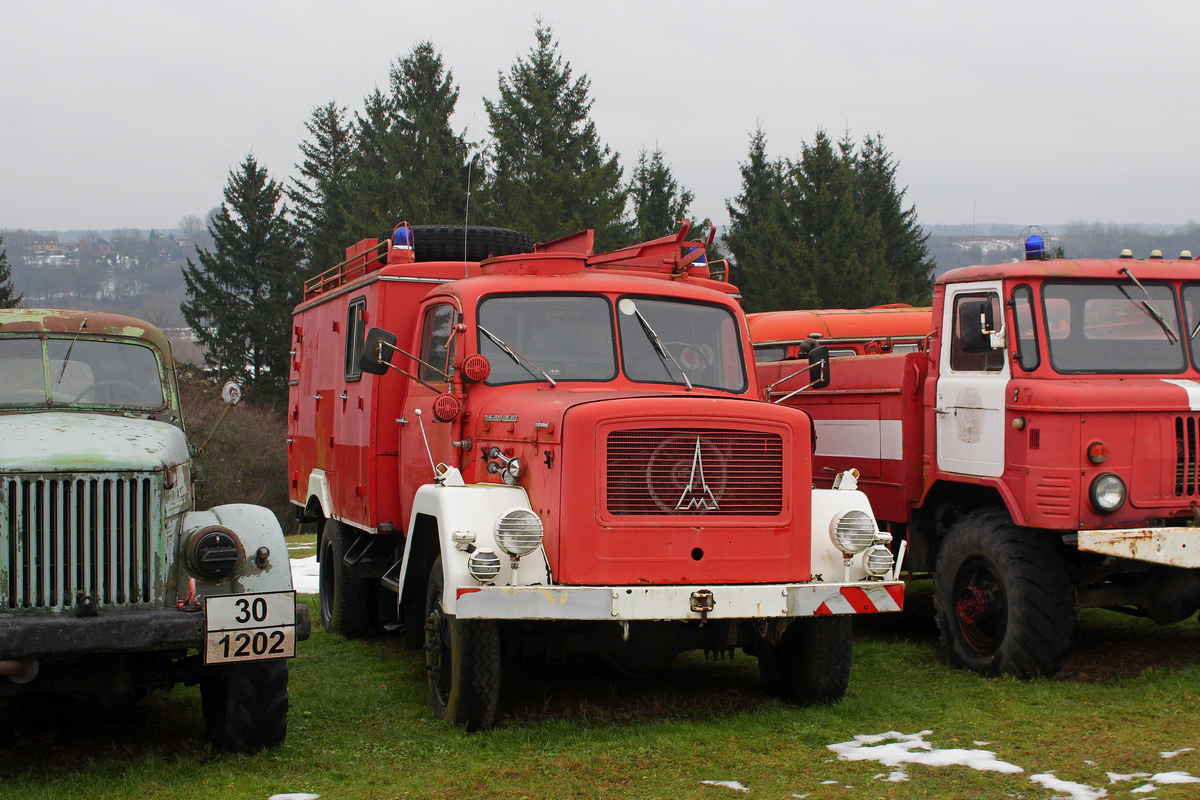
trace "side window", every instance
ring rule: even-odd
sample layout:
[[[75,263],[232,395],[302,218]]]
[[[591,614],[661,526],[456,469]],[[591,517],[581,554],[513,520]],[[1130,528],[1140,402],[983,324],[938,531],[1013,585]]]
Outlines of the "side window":
[[[993,323],[997,328],[1001,325],[1002,317],[998,293],[992,292],[978,292],[955,295],[952,320],[953,334],[951,343],[950,364],[952,370],[959,371],[995,372],[1002,370],[1004,362],[1004,351],[996,347],[979,352],[969,352],[964,348],[962,335],[960,307],[965,303],[971,301],[987,300],[991,302]]]
[[[1039,364],[1038,338],[1033,315],[1032,293],[1029,286],[1023,285],[1016,288],[1012,295],[1014,313],[1015,331],[1014,340],[1018,348],[1017,360],[1022,369],[1029,371],[1035,370]]]
[[[454,357],[454,340],[452,335],[456,314],[454,307],[450,305],[437,305],[426,309],[423,319],[419,357],[425,364],[419,364],[419,377],[423,380],[433,382],[446,382]],[[437,369],[432,369],[427,364]]]
[[[346,327],[345,354],[345,379],[349,382],[361,380],[361,373],[359,362],[364,348],[366,324],[365,306],[366,302],[364,296],[351,301],[348,308]]]

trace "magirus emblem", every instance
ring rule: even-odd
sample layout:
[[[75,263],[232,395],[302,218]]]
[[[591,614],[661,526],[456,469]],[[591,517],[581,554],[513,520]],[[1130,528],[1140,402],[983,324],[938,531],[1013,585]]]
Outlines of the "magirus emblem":
[[[718,510],[719,506],[715,497],[707,484],[705,479],[700,437],[697,435],[689,480],[675,507],[674,511],[686,511],[696,509],[702,509],[706,511]]]

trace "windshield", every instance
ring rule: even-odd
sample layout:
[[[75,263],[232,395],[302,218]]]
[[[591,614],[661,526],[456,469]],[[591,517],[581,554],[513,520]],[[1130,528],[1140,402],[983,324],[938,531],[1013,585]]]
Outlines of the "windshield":
[[[557,294],[553,295],[499,296],[485,299],[478,307],[478,324],[492,336],[480,334],[478,344],[480,353],[488,358],[492,369],[486,384],[494,385],[545,380],[538,369],[554,380],[605,381],[614,379],[617,371],[611,306],[603,296]],[[512,354],[506,353],[496,339],[508,347]]]
[[[737,321],[734,315],[725,307],[658,298],[631,297],[621,299],[619,319],[622,361],[627,378],[637,382],[689,384],[735,392],[744,391],[747,385]]]
[[[0,368],[4,376],[0,384],[0,405],[111,406],[159,409],[165,405],[160,368],[154,351],[149,347],[135,343],[100,340],[82,337],[0,339]]]
[[[1133,282],[1123,283],[1055,283],[1044,286],[1043,299],[1051,362],[1056,371],[1063,373],[1172,373],[1184,370],[1185,359],[1180,326],[1174,292],[1170,286],[1144,283],[1142,288]]]

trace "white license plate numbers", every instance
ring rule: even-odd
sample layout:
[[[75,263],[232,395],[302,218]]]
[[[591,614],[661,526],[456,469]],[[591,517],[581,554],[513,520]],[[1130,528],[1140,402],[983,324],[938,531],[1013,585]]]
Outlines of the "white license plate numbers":
[[[210,664],[294,657],[295,653],[296,633],[294,592],[270,593],[209,597],[205,599],[206,635],[205,664]]]

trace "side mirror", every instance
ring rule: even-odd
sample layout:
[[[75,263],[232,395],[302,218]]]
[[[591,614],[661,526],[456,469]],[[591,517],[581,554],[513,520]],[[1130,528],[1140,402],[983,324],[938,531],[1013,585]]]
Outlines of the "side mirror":
[[[988,300],[971,300],[962,302],[958,307],[958,331],[962,351],[966,353],[984,353],[994,350],[990,335],[995,332],[992,303]]]
[[[359,362],[359,366],[362,372],[381,376],[387,372],[397,340],[395,335],[385,330],[378,328],[372,328],[367,334],[362,355]]]
[[[809,375],[812,389],[820,389],[828,387],[831,379],[830,366],[830,356],[828,347],[823,345],[812,348],[808,353]]]

